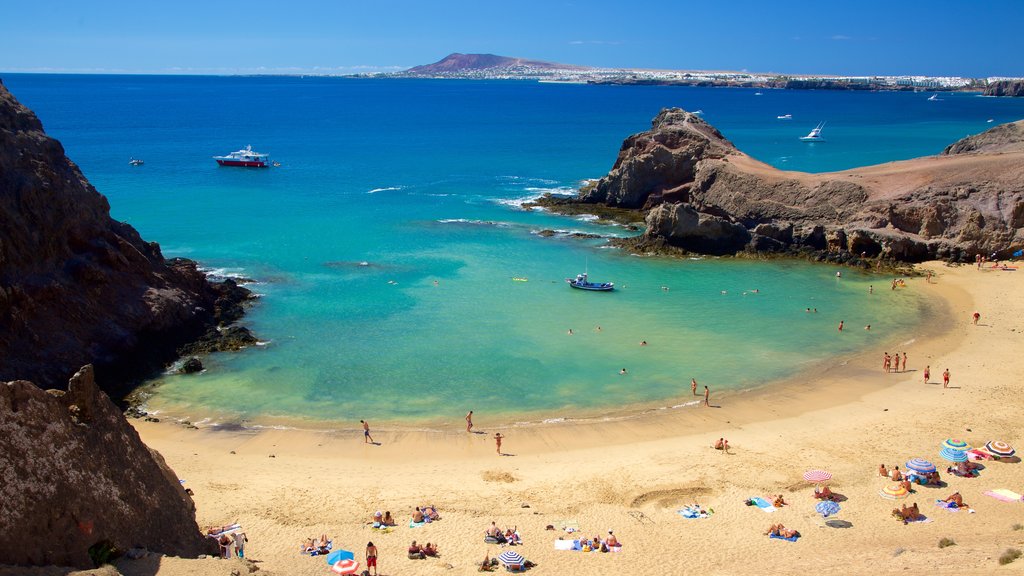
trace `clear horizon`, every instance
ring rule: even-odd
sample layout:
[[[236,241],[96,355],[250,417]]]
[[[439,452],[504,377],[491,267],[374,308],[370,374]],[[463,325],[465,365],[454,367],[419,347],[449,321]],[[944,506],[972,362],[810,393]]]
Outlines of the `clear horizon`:
[[[19,3],[5,8],[5,18],[0,24],[0,72],[14,73],[205,74],[349,74],[396,71],[437,61],[453,52],[490,54],[604,68],[749,71],[765,73],[839,75],[1023,77],[1024,63],[1018,58],[1017,29],[1024,16],[1024,2],[1000,0],[975,5],[947,0],[908,4],[867,0],[853,8],[792,0],[775,2],[768,11],[763,3],[739,0],[726,10],[701,3],[658,0],[631,4],[628,10],[608,0],[580,4],[526,1],[513,8],[490,6],[463,0],[428,5],[405,0],[368,3],[299,0],[284,10],[269,0],[252,0],[240,14],[237,5],[220,5],[181,0],[172,11],[162,6],[116,0],[86,5],[75,3]]]

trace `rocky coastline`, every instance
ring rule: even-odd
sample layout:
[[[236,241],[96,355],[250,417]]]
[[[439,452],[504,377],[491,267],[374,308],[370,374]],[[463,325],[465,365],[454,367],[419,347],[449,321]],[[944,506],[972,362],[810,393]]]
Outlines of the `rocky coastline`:
[[[993,82],[987,85],[982,95],[989,96],[1024,97],[1024,80],[1005,80]]]
[[[825,174],[780,171],[741,152],[718,131],[699,116],[677,108],[661,110],[649,130],[627,137],[611,170],[594,184],[585,185],[574,198],[544,198],[537,203],[554,212],[568,214],[612,210],[622,217],[643,218],[645,230],[639,237],[614,240],[615,244],[637,252],[744,256],[753,257],[790,256],[868,267],[890,267],[936,259],[967,263],[980,255],[1004,258],[1024,246],[1024,121],[999,126],[953,144],[937,156]]]
[[[59,142],[47,136],[38,117],[17,101],[0,81],[0,359],[0,380],[29,379],[44,388],[64,388],[70,375],[86,363],[94,365],[100,386],[117,401],[142,381],[162,371],[179,356],[238,349],[256,341],[246,328],[235,325],[255,296],[230,279],[213,283],[191,259],[164,258],[157,243],[145,241],[131,225],[111,219],[108,201],[86,179],[65,153]]]

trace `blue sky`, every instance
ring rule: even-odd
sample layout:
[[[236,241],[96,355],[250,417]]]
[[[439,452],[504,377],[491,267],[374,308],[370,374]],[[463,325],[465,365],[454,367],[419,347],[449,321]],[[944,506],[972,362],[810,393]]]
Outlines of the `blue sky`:
[[[452,52],[480,52],[594,66],[675,69],[715,69],[789,73],[996,76],[1024,76],[1020,29],[1024,21],[1024,0],[833,1],[659,0],[494,2],[486,0],[435,2],[411,0],[242,0],[150,2],[40,0],[6,1],[0,19],[0,71],[118,72],[141,73],[345,73],[394,70],[435,61]]]

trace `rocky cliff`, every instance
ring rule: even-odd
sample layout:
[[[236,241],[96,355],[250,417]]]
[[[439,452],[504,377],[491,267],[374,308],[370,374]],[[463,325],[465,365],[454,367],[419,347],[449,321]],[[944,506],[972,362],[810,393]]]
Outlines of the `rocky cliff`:
[[[999,96],[1024,97],[1024,80],[1005,80],[990,83],[984,90],[984,95],[989,96]]]
[[[148,449],[118,409],[96,385],[91,365],[84,367],[71,378],[67,391],[45,391],[28,381],[0,382],[0,564],[92,567],[89,549],[106,541],[123,552],[133,546],[178,556],[193,557],[209,551],[209,541],[203,538],[194,518],[194,504],[159,454]]]
[[[943,155],[826,174],[811,174],[779,171],[740,152],[722,134],[698,116],[679,109],[665,109],[654,119],[650,130],[626,138],[611,172],[578,194],[577,201],[643,210],[647,229],[643,236],[630,242],[636,249],[666,244],[688,251],[712,254],[813,250],[832,255],[879,257],[911,262],[935,258],[967,259],[979,253],[1007,253],[1024,245],[1024,121],[998,127],[950,146]]]
[[[243,313],[239,304],[251,295],[233,283],[211,284],[190,260],[165,260],[157,243],[145,242],[131,226],[111,219],[107,199],[96,191],[68,158],[59,142],[45,135],[39,119],[13,97],[0,82],[0,360],[0,380],[29,379],[44,387],[61,387],[78,367],[93,362],[105,389],[117,397],[127,391],[134,381],[153,372],[174,358],[178,347],[202,337],[212,327],[233,322]]]

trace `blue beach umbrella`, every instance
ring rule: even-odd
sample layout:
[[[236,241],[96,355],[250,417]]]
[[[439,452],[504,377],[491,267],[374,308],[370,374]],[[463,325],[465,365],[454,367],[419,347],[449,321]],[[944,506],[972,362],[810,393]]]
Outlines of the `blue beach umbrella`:
[[[964,462],[968,460],[967,452],[953,449],[945,447],[940,450],[940,455],[947,460],[954,462]]]
[[[915,458],[908,461],[905,464],[906,469],[919,474],[928,474],[936,471],[936,468],[934,464],[921,458]]]
[[[354,560],[354,553],[350,551],[344,550],[338,550],[334,551],[327,555],[326,559],[327,565],[333,565],[341,560]]]
[[[836,502],[826,500],[819,503],[815,506],[815,510],[819,513],[824,517],[828,517],[835,514],[840,511],[840,507]]]
[[[498,556],[499,561],[507,566],[512,565],[521,565],[525,562],[525,558],[516,552],[511,550],[506,550]]]

